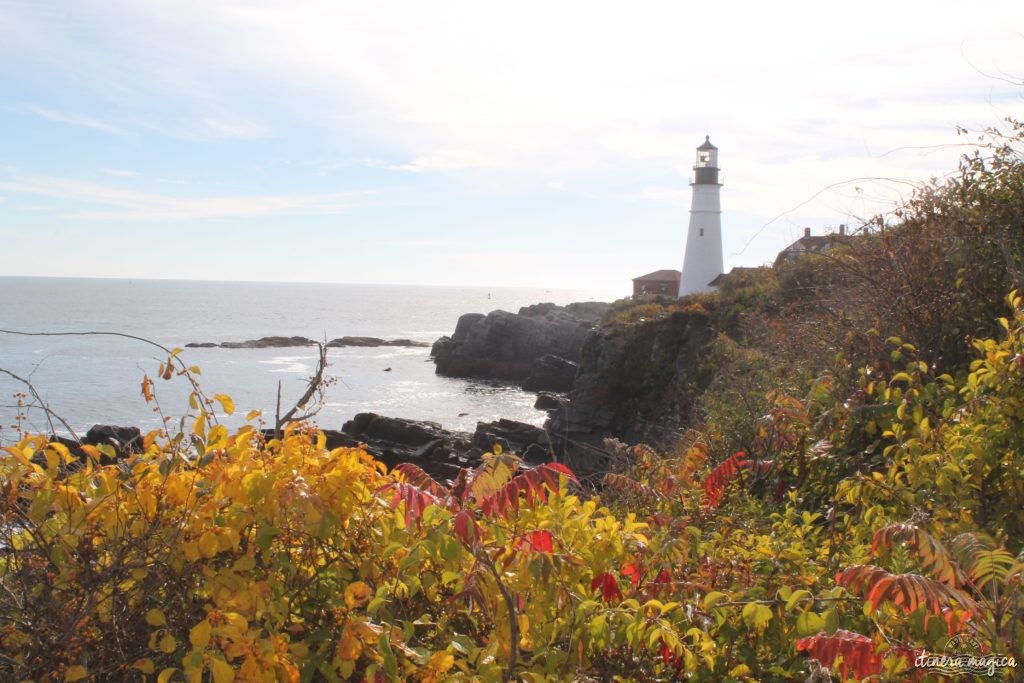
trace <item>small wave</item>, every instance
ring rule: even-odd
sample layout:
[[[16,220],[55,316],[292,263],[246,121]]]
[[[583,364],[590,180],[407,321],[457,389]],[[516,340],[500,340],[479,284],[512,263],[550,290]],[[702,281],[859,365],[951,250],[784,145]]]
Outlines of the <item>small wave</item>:
[[[311,365],[301,361],[310,360],[313,356],[284,356],[271,359],[257,361],[261,364],[268,365],[276,365],[283,366],[270,370],[271,372],[288,373],[309,373],[311,370]]]

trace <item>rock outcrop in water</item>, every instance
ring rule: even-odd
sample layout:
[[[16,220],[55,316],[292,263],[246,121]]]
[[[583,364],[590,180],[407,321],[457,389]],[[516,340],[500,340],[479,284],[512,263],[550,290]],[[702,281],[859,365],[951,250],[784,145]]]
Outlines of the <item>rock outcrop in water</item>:
[[[238,349],[279,348],[314,346],[316,342],[310,339],[299,336],[269,336],[258,339],[239,342],[225,342],[221,343],[209,342],[192,342],[185,345],[186,348],[215,348]]]
[[[185,345],[186,348],[215,348],[238,349],[280,348],[315,346],[318,343],[313,340],[299,336],[286,337],[280,336],[271,336],[240,342],[192,342]],[[347,336],[331,340],[325,345],[329,348],[356,347],[429,347],[427,343],[403,339],[387,340],[374,337],[352,336]]]
[[[430,344],[423,342],[419,342],[407,339],[386,340],[374,337],[366,337],[346,336],[332,340],[327,343],[327,348],[350,347],[429,347]]]
[[[452,336],[439,339],[432,348],[437,374],[454,377],[471,377],[515,382],[532,391],[568,391],[572,386],[584,340],[589,332],[608,308],[610,304],[595,302],[580,302],[562,307],[547,303],[524,307],[516,314],[498,310],[485,315],[472,313],[461,316]]]

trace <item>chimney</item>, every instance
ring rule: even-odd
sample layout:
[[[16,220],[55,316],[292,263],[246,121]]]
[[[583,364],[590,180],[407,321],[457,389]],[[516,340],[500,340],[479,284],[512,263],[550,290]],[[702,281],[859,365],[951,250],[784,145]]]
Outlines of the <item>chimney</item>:
[[[804,237],[810,237],[811,235],[811,228],[809,227],[805,227],[804,230]]]
[[[839,227],[839,235],[843,237],[846,233],[846,228],[845,224],[840,224]]]

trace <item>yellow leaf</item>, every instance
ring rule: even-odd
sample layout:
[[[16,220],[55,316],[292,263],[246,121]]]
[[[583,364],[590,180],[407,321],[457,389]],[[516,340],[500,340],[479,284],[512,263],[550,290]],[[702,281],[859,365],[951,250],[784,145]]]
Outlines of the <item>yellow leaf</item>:
[[[245,420],[250,421],[262,415],[262,411],[257,409],[249,411],[246,415]]]
[[[201,554],[207,558],[212,558],[218,551],[219,546],[217,536],[211,531],[207,531],[203,533],[198,542],[198,547]]]
[[[241,572],[250,571],[255,568],[256,565],[254,556],[246,555],[239,558],[233,563],[232,570],[236,572]]]
[[[152,626],[163,626],[167,624],[165,616],[161,610],[155,608],[148,611],[145,617],[147,623]]]
[[[229,395],[218,393],[212,397],[220,403],[225,414],[229,415],[233,414],[235,408],[233,399]]]
[[[210,667],[212,674],[214,683],[231,683],[235,677],[235,672],[232,666],[222,659],[216,658],[210,659]]]
[[[248,629],[248,623],[244,616],[235,612],[226,612],[222,614],[230,626],[242,636]]]
[[[88,676],[88,672],[85,666],[79,665],[75,665],[68,668],[65,674],[64,682],[69,682],[82,680]]]
[[[228,436],[228,429],[223,425],[217,425],[209,430],[207,447],[207,451],[224,448],[227,446]]]
[[[740,664],[735,667],[729,671],[729,675],[734,678],[737,678],[749,676],[752,674],[752,670],[745,664]]]
[[[174,652],[177,647],[177,641],[171,634],[165,634],[159,642],[158,647],[162,652],[169,654]]]
[[[178,669],[174,667],[170,667],[162,670],[158,676],[157,683],[167,683],[170,679],[173,674]]]
[[[353,661],[358,659],[361,653],[363,648],[362,644],[356,636],[347,629],[346,629],[339,641],[337,652],[337,657],[344,661]]]
[[[439,673],[444,673],[450,670],[454,664],[454,659],[453,655],[446,651],[438,651],[431,655],[428,664],[430,667]]]
[[[148,675],[152,674],[155,669],[155,665],[152,659],[144,658],[136,661],[132,666],[142,672]]]
[[[205,439],[206,429],[206,418],[204,413],[200,413],[195,419],[193,427],[193,433],[201,438]]]
[[[373,594],[373,592],[369,585],[361,581],[356,581],[349,585],[344,592],[344,600],[347,606],[351,609],[364,605],[369,601]]]
[[[84,452],[92,459],[97,462],[102,458],[102,454],[95,446],[84,444],[79,448]]]
[[[200,555],[197,542],[189,541],[181,544],[182,551],[187,561],[193,562],[199,559]]]
[[[204,620],[190,630],[189,639],[190,643],[197,649],[202,649],[206,647],[210,639],[212,627],[208,620]]]

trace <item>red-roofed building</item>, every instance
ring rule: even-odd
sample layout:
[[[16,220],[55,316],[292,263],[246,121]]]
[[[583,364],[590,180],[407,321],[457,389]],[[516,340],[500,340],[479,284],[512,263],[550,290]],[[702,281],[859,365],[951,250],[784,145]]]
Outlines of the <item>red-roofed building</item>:
[[[673,297],[677,296],[681,272],[677,270],[670,270],[666,269],[655,271],[633,279],[633,301],[650,299],[660,296],[668,296]]]

